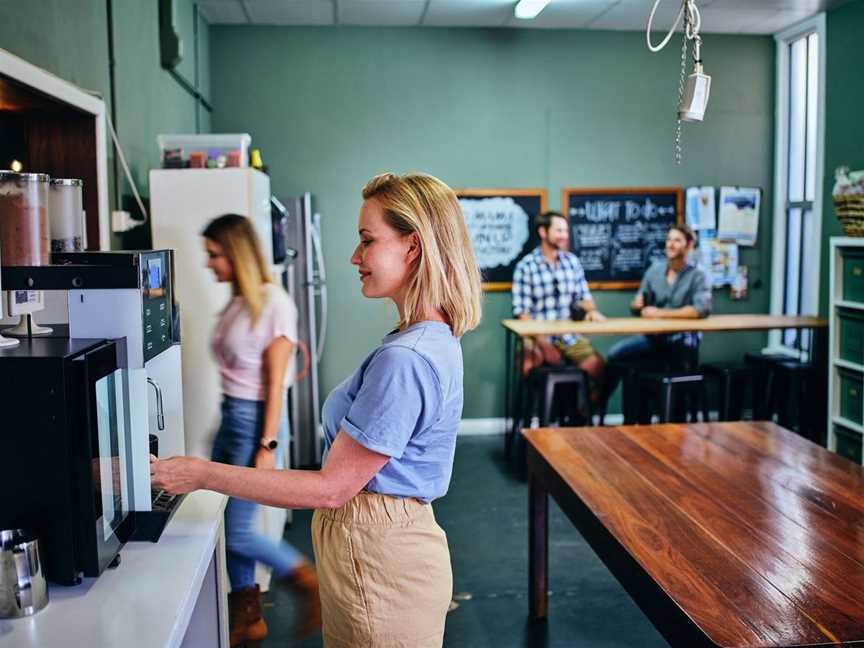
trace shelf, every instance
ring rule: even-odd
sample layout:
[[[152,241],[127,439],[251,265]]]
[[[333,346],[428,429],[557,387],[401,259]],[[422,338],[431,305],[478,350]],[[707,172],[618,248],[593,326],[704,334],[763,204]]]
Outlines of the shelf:
[[[834,365],[838,367],[842,367],[847,369],[860,372],[864,372],[864,365],[860,365],[849,361],[838,358],[832,360]]]
[[[848,301],[841,300],[837,300],[833,303],[836,307],[843,308],[858,310],[864,310],[864,303]]]
[[[840,247],[864,247],[864,237],[831,237],[831,244]]]
[[[864,425],[858,424],[843,417],[839,416],[832,417],[832,422],[835,424],[857,432],[864,435]]]

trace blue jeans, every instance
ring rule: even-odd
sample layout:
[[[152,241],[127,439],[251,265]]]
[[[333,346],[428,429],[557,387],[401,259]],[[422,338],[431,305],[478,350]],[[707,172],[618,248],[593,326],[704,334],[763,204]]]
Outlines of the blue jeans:
[[[303,559],[300,553],[285,541],[275,542],[255,532],[255,515],[259,505],[253,502],[230,497],[225,512],[227,566],[232,592],[255,585],[255,563],[260,562],[272,568],[276,577],[282,577],[293,571]],[[212,461],[240,466],[253,466],[264,421],[264,402],[240,399],[225,395],[223,399],[221,410],[221,423],[214,442]],[[279,443],[288,443],[284,422],[279,431]]]

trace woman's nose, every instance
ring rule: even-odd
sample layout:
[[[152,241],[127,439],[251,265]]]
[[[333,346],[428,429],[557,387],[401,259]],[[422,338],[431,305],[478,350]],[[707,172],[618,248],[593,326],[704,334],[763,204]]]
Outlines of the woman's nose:
[[[358,245],[353,252],[350,260],[351,264],[356,265],[360,265],[361,261],[360,246]]]

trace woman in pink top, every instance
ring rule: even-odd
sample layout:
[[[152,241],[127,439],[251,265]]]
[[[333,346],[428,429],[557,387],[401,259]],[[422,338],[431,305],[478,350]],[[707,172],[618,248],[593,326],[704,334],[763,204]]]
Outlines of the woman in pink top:
[[[208,259],[207,264],[219,282],[231,282],[233,297],[221,314],[212,339],[212,350],[219,367],[223,395],[221,423],[214,444],[212,459],[217,462],[247,467],[274,469],[280,429],[283,425],[282,402],[291,378],[289,372],[297,335],[297,312],[293,301],[272,279],[252,224],[245,216],[227,214],[214,219],[202,232]],[[258,503],[231,497],[225,511],[227,566],[232,589],[229,599],[231,610],[230,646],[263,640],[268,632],[261,613],[259,588],[254,579],[256,561],[272,567],[275,576],[295,586],[304,598],[299,629],[302,635],[321,624],[317,580],[313,568],[296,550],[284,541],[276,543],[255,532],[254,521]]]

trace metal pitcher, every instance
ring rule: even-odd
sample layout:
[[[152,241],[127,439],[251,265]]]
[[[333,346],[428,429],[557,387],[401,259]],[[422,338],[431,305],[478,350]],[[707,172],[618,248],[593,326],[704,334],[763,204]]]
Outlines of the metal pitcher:
[[[22,529],[0,530],[0,618],[14,618],[32,615],[46,606],[48,602],[48,589],[39,553],[37,537],[32,531]]]

